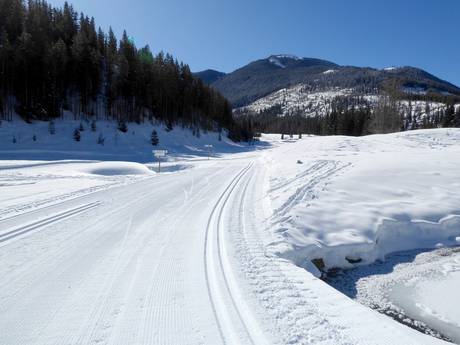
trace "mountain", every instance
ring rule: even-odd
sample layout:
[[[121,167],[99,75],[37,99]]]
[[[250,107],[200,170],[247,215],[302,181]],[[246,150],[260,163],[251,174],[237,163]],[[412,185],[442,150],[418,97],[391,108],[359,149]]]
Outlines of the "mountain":
[[[319,90],[327,90],[332,88],[353,89],[365,93],[373,93],[395,85],[410,93],[436,93],[442,95],[460,95],[460,88],[436,77],[423,70],[412,67],[393,67],[382,69],[378,69],[366,67],[342,66],[326,60],[310,58],[302,58],[290,55],[272,55],[267,58],[254,61],[243,67],[221,77],[209,84],[219,91],[236,107],[246,106],[257,100],[281,89],[293,87],[300,84],[307,85],[312,89]],[[197,74],[205,73],[203,79],[210,80],[205,71]]]
[[[210,85],[226,76],[226,73],[225,73],[210,69],[207,69],[207,70],[195,73],[194,72],[194,76],[200,79],[206,84]]]

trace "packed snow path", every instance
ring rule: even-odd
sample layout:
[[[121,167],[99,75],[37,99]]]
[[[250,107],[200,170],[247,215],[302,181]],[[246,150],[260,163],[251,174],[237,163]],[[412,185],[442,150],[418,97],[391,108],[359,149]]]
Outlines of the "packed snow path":
[[[0,225],[1,267],[1,283],[0,324],[2,344],[78,344],[101,343],[132,344],[200,344],[239,343],[258,344],[258,340],[251,339],[257,332],[257,325],[249,315],[240,294],[235,291],[235,278],[228,275],[229,264],[222,252],[225,248],[221,239],[222,215],[230,195],[252,167],[248,161],[227,167],[195,169],[189,173],[158,177],[96,193],[1,221]]]

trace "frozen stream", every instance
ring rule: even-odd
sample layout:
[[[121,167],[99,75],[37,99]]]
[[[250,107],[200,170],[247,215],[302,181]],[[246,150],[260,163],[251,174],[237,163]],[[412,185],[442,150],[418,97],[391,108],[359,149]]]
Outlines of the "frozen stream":
[[[357,301],[381,312],[408,326],[430,335],[460,344],[460,248],[443,248],[428,252],[420,251],[410,251],[393,254],[387,257],[386,261],[345,271],[340,271],[335,275],[328,277],[328,282],[334,287]]]

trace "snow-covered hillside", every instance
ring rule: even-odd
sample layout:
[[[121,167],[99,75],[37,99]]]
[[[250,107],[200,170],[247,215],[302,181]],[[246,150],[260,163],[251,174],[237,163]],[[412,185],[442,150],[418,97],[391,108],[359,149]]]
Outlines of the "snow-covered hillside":
[[[0,121],[0,159],[30,159],[34,160],[67,159],[80,159],[149,162],[153,161],[152,149],[160,148],[169,150],[170,155],[177,157],[187,156],[192,157],[200,156],[207,157],[209,149],[204,145],[213,145],[213,153],[217,155],[245,150],[247,144],[237,144],[228,139],[224,131],[221,136],[215,132],[205,132],[201,131],[198,135],[190,130],[176,126],[172,131],[168,131],[163,123],[157,122],[153,123],[147,122],[141,124],[133,123],[127,123],[127,133],[119,131],[117,122],[101,120],[95,122],[82,120],[73,120],[71,114],[66,114],[66,119],[54,121],[54,134],[50,134],[50,123],[45,121],[35,121],[29,124],[16,116],[13,121]],[[157,132],[159,142],[158,146],[152,146],[151,139],[153,129]],[[80,141],[75,141],[74,131],[82,126],[84,130],[80,132]]]
[[[252,111],[257,113],[275,106],[281,106],[281,112],[278,116],[283,116],[291,114],[295,112],[300,111],[304,113],[306,117],[319,116],[323,116],[331,111],[331,102],[333,98],[340,96],[345,96],[350,95],[354,92],[350,89],[342,89],[336,88],[326,91],[311,92],[305,85],[300,84],[289,88],[280,90],[258,100],[245,107],[238,109]]]
[[[363,99],[356,107],[375,107],[379,100],[380,96],[376,94],[362,94],[352,89],[334,88],[318,91],[312,91],[309,85],[299,84],[288,88],[284,88],[259,99],[249,105],[235,110],[245,112],[247,111],[257,113],[275,107],[279,107],[279,111],[278,116],[295,115],[300,114],[306,117],[320,117],[329,114],[332,109],[331,104],[335,97],[348,96],[354,96]],[[396,102],[401,114],[404,114],[406,118],[410,115],[411,121],[422,123],[427,114],[433,116],[446,109],[446,104],[439,102],[427,101],[414,101],[403,100]],[[416,93],[415,91],[406,89],[406,93]],[[332,69],[323,73],[335,73]],[[456,109],[460,108],[460,104],[456,104]]]

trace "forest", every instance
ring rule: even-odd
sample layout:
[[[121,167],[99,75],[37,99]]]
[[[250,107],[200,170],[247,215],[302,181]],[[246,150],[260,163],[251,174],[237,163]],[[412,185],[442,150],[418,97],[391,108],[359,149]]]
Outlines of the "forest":
[[[320,114],[311,117],[307,116],[302,109],[296,110],[282,116],[282,104],[277,104],[258,112],[249,111],[245,108],[241,108],[235,111],[235,118],[245,127],[255,132],[288,134],[340,135],[359,136],[364,135],[390,133],[409,130],[445,127],[460,127],[460,107],[455,107],[454,99],[449,98],[442,108],[435,110],[430,108],[430,102],[440,102],[440,96],[413,97],[408,99],[403,99],[402,95],[391,92],[382,92],[378,97],[378,102],[372,103],[360,96],[342,96],[334,97],[330,102],[331,109],[325,114]],[[415,100],[421,100],[425,105],[423,109],[415,105]]]
[[[45,1],[37,0],[0,0],[0,119],[10,120],[15,112],[27,121],[59,119],[68,110],[77,119],[111,119],[121,122],[141,122],[154,119],[164,122],[168,128],[178,125],[192,129],[221,130],[226,128],[232,140],[248,140],[253,134],[234,121],[230,104],[219,92],[207,86],[192,74],[188,65],[177,61],[169,54],[162,53],[153,54],[149,46],[138,49],[125,31],[119,41],[111,28],[106,32],[96,26],[95,19],[78,13],[67,3],[61,8],[54,8]]]

